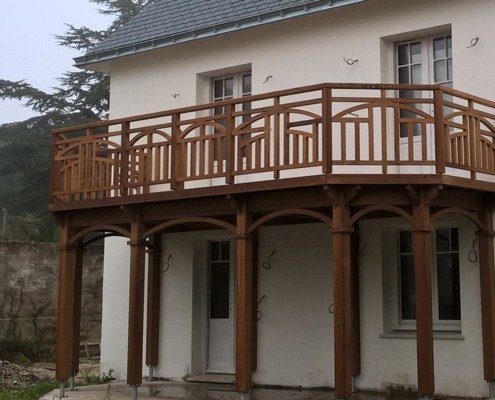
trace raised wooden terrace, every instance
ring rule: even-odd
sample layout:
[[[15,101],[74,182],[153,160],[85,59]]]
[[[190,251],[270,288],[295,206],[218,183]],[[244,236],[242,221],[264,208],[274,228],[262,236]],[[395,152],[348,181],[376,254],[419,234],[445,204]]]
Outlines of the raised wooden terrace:
[[[495,192],[495,102],[437,85],[343,84],[321,84],[154,113],[111,120],[55,130],[53,134],[52,182],[50,206],[52,211],[59,211],[215,195],[329,184],[438,184]]]

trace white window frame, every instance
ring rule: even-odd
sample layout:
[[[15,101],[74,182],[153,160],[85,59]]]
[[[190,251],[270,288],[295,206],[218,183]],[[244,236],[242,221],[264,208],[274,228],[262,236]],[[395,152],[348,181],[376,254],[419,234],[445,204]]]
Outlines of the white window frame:
[[[432,292],[433,314],[433,331],[461,332],[462,328],[462,303],[461,306],[461,320],[440,320],[439,315],[438,284],[437,246],[436,231],[440,229],[457,229],[459,233],[459,227],[455,224],[440,224],[435,226],[432,232]],[[416,320],[406,319],[402,319],[401,312],[402,308],[401,299],[401,272],[400,255],[405,253],[400,253],[400,241],[399,236],[401,231],[411,231],[410,227],[405,226],[403,227],[398,227],[396,232],[397,244],[396,255],[397,253],[397,301],[397,312],[394,331],[416,331]],[[460,260],[461,260],[460,245],[457,252],[459,256],[459,269],[461,269]],[[460,276],[460,286],[463,284]],[[459,295],[461,296],[462,290],[461,286]],[[460,242],[460,238],[458,234],[458,239]]]

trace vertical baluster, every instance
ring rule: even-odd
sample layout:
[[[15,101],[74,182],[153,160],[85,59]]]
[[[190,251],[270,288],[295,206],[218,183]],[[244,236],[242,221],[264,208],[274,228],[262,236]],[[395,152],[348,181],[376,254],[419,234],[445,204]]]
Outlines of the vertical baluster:
[[[386,90],[381,88],[381,136],[382,158],[382,173],[387,175],[388,168],[387,132],[386,109],[387,111],[386,102]],[[395,157],[396,161],[400,160],[400,155],[397,153]],[[398,124],[397,120],[394,122]]]
[[[468,119],[469,144],[470,156],[470,162],[471,178],[475,179],[476,175],[475,171],[478,165],[478,137],[473,117],[469,116]],[[473,101],[469,99],[468,104],[469,113],[472,114],[473,110]]]
[[[280,116],[281,118],[280,109],[280,97],[278,96],[274,98],[274,105],[275,109],[274,114],[274,156],[273,160],[274,170],[274,179],[278,179],[280,172],[279,168],[280,162],[280,134],[281,136],[280,127]]]
[[[129,166],[129,134],[130,122],[123,122],[121,128],[121,145],[120,154],[121,158],[120,173],[120,195],[124,196],[128,194]]]
[[[322,153],[323,161],[323,173],[328,174],[332,172],[332,143],[333,139],[332,134],[332,89],[326,86],[322,91],[322,137],[323,155]]]

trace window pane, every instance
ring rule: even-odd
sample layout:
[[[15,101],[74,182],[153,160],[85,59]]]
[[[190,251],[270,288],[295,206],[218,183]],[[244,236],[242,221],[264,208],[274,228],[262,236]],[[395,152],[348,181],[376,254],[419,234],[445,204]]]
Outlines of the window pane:
[[[450,229],[439,229],[436,231],[437,241],[437,251],[440,252],[447,252],[451,250],[450,245]]]
[[[411,65],[411,83],[416,84],[421,84],[422,82],[422,77],[421,64]]]
[[[222,98],[223,98],[223,79],[219,79],[214,81],[214,95],[215,99]]]
[[[221,259],[222,261],[226,261],[230,260],[230,245],[229,241],[222,241],[221,244]]]
[[[225,79],[225,97],[232,97],[233,95],[233,86],[234,88],[233,82],[234,82],[233,78],[229,78]]]
[[[421,52],[421,44],[420,42],[410,43],[411,59],[411,64],[421,63],[422,59]]]
[[[409,45],[407,44],[402,45],[398,46],[398,65],[400,66],[409,64]]]
[[[448,81],[452,81],[453,79],[453,70],[452,59],[448,59],[447,62],[447,79]]]
[[[210,247],[210,260],[213,261],[219,261],[220,259],[220,249],[219,242],[211,242]]]
[[[400,258],[400,263],[401,271],[400,269],[401,291],[401,319],[410,319],[412,320],[416,318],[415,309],[415,291],[414,268],[413,255],[402,255]]]
[[[458,253],[452,253],[450,254],[438,254],[437,258],[438,276],[438,293],[439,315],[440,320],[461,320],[460,305],[460,292],[459,269],[459,257]]]
[[[409,74],[409,67],[403,67],[399,68],[399,83],[402,84],[406,84],[410,83]]]
[[[441,38],[435,39],[433,43],[434,51],[434,59],[436,60],[444,58],[446,58],[445,38],[443,37]]]
[[[453,251],[457,251],[459,250],[458,237],[458,230],[457,228],[453,228],[449,231],[451,231],[451,250]]]
[[[252,84],[251,83],[251,76],[250,74],[248,75],[244,75],[242,78],[242,94],[244,95],[251,94],[252,89],[251,88]]]
[[[435,61],[434,65],[434,69],[435,83],[441,83],[447,81],[446,66],[446,64],[444,60],[442,61]]]
[[[400,239],[400,253],[412,253],[413,249],[412,244],[412,232],[410,231],[401,231],[399,235]]]
[[[452,57],[452,37],[450,36],[446,38],[447,46],[447,57]]]
[[[229,262],[218,262],[211,264],[210,286],[211,290],[210,297],[210,318],[223,319],[228,319],[229,317]]]

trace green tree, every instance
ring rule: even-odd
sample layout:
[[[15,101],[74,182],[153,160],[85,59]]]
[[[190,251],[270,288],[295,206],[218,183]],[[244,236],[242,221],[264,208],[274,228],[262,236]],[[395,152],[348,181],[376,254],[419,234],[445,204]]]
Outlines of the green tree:
[[[59,85],[49,93],[34,87],[24,80],[16,81],[0,79],[0,99],[14,99],[23,101],[26,106],[42,115],[21,122],[0,125],[0,212],[0,238],[6,239],[50,241],[56,240],[55,224],[47,209],[49,184],[50,133],[53,128],[93,121],[108,117],[109,79],[106,74],[85,70],[78,70],[65,72],[59,79]],[[99,12],[115,17],[110,26],[104,30],[93,30],[84,26],[79,28],[67,23],[67,34],[55,37],[59,44],[85,53],[95,46],[132,18],[153,0],[89,0],[99,6]],[[8,217],[4,233],[3,222],[6,212]]]

